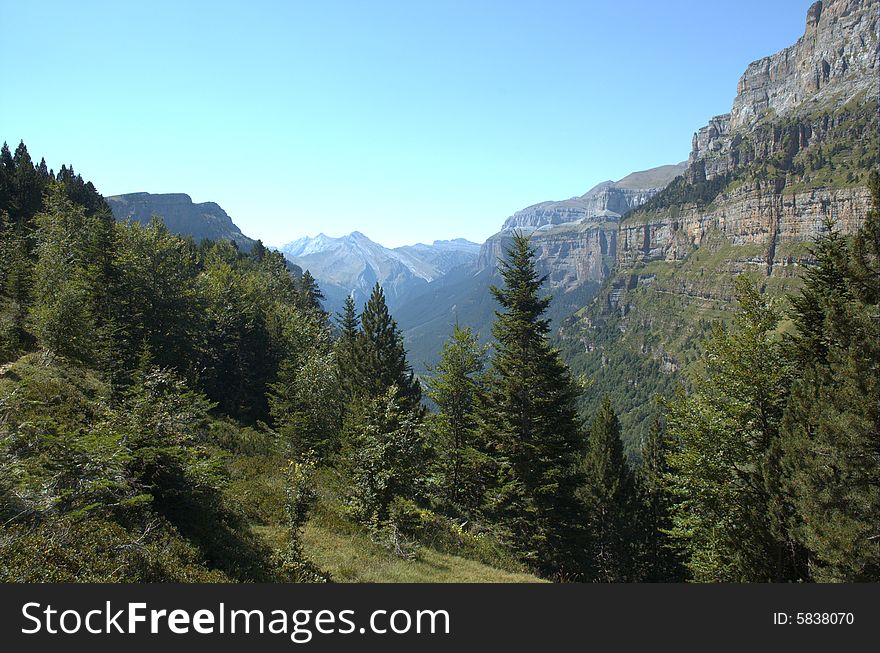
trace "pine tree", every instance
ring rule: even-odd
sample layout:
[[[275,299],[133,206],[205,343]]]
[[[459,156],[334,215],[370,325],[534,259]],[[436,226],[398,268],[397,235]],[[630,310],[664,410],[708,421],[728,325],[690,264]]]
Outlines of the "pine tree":
[[[624,458],[619,421],[610,401],[606,396],[592,423],[586,454],[581,464],[584,482],[577,493],[584,504],[589,543],[587,561],[589,572],[593,580],[601,582],[620,582],[632,580],[635,531],[633,527],[635,519],[635,491],[633,475]]]
[[[488,461],[477,439],[478,406],[485,392],[486,378],[486,347],[480,345],[477,338],[469,328],[462,328],[456,325],[450,338],[444,345],[440,355],[440,360],[429,383],[429,395],[438,407],[438,412],[431,416],[430,427],[436,458],[435,470],[438,500],[441,510],[456,516],[474,517],[482,504],[487,481]]]
[[[784,455],[782,465],[796,510],[793,526],[798,542],[808,550],[811,575],[818,581],[880,581],[880,389],[880,243],[880,178],[873,172],[870,183],[873,207],[851,245],[832,228],[817,241],[815,252],[818,264],[806,273],[803,291],[793,302],[797,334],[789,341],[799,368],[784,419]]]
[[[0,210],[0,303],[5,304],[0,325],[0,357],[9,358],[22,347],[32,345],[31,336],[26,329],[26,318],[32,293],[33,275],[33,266],[23,225],[11,223],[5,211]]]
[[[107,271],[109,267],[108,226],[100,217],[88,215],[84,208],[71,202],[60,185],[56,184],[49,188],[44,211],[35,216],[37,249],[37,260],[34,274],[35,282],[33,315],[35,332],[44,347],[52,352],[83,361],[92,359],[96,353],[98,333],[96,329],[102,317],[100,308],[106,304]]]
[[[494,483],[487,497],[486,509],[509,534],[515,549],[524,559],[534,563],[547,574],[576,574],[581,549],[582,513],[575,492],[581,481],[575,465],[582,443],[576,406],[578,390],[558,352],[548,341],[549,322],[542,317],[551,299],[538,294],[545,279],[536,273],[533,250],[527,237],[517,233],[501,266],[504,288],[492,287],[491,292],[503,309],[496,314],[493,330],[497,343],[486,401],[481,410],[481,435],[497,467]]]
[[[159,367],[174,369],[182,375],[192,377],[199,362],[199,353],[204,351],[203,340],[210,331],[205,319],[219,321],[208,313],[204,296],[212,296],[211,265],[201,275],[201,284],[195,282],[199,274],[195,244],[169,233],[161,219],[154,219],[146,226],[131,222],[117,225],[112,251],[112,280],[110,284],[110,303],[111,323],[109,329],[112,345],[101,364],[119,383],[136,366],[138,354],[144,343],[148,345]],[[223,284],[232,283],[229,277],[217,281],[217,295],[234,295],[239,287],[223,288]],[[219,347],[228,347],[226,339],[235,340],[236,334],[221,331],[211,342]],[[203,354],[201,358],[210,358],[210,354]]]
[[[269,405],[271,415],[277,430],[286,440],[294,456],[314,455],[317,461],[324,461],[337,451],[344,412],[344,396],[339,380],[335,354],[331,346],[329,329],[323,321],[318,321],[311,312],[294,318],[300,323],[295,327],[303,332],[295,340],[308,345],[291,348],[282,362],[275,382],[270,384]]]
[[[12,158],[13,162],[13,205],[9,213],[17,221],[26,223],[42,209],[44,182],[36,169],[24,143],[20,142],[16,149]]]
[[[357,403],[346,417],[343,462],[349,484],[349,504],[354,515],[360,522],[377,531],[387,526],[392,504],[396,498],[417,499],[422,493],[425,456],[424,440],[420,427],[421,417],[419,412],[407,408],[397,388],[392,384],[381,396],[365,399]]]
[[[356,349],[356,363],[357,371],[356,382],[359,396],[370,398],[383,397],[393,385],[405,410],[419,410],[421,399],[421,386],[406,359],[406,352],[403,345],[403,336],[388,310],[382,288],[377,282],[361,315],[362,331],[358,337]]]

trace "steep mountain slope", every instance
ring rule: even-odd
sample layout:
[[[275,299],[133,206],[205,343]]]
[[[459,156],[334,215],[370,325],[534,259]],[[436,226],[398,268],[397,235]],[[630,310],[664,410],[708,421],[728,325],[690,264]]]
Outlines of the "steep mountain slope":
[[[669,391],[676,384],[675,373],[692,364],[712,323],[726,320],[733,305],[733,279],[740,273],[756,274],[766,292],[780,295],[798,288],[801,267],[810,264],[809,244],[831,217],[842,232],[852,232],[862,221],[870,203],[864,184],[869,170],[880,162],[878,135],[877,0],[832,0],[810,7],[804,36],[793,46],[749,65],[740,82],[731,113],[717,116],[695,134],[686,173],[620,222],[612,274],[593,303],[566,323],[561,331],[563,346],[576,372],[590,376],[595,382],[586,399],[587,410],[595,406],[604,392],[611,395],[624,414],[622,421],[632,449],[647,426],[652,394]]]
[[[309,271],[318,281],[327,298],[327,309],[333,311],[339,310],[345,297],[352,292],[357,305],[363,305],[377,280],[382,285],[390,307],[394,308],[402,296],[439,278],[460,265],[472,264],[477,258],[480,246],[463,239],[436,241],[432,245],[420,244],[390,249],[376,243],[360,232],[356,231],[346,236],[334,238],[321,234],[313,238],[304,237],[280,247],[287,260]]]
[[[169,230],[175,234],[192,236],[196,240],[231,240],[243,251],[249,251],[256,242],[244,235],[224,210],[214,202],[194,204],[190,196],[182,193],[158,194],[141,192],[111,196],[105,198],[115,217],[118,221],[132,220],[145,224],[155,215],[161,216]]]

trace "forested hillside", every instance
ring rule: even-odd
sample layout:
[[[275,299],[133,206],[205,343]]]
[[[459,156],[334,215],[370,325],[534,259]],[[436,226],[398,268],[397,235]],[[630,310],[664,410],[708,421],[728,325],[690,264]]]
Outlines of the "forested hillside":
[[[490,354],[469,328],[455,328],[431,377],[419,379],[412,372],[399,330],[378,283],[361,311],[349,297],[342,314],[330,317],[311,274],[293,277],[280,253],[173,236],[157,218],[146,225],[116,222],[97,190],[67,167],[57,174],[32,161],[23,144],[0,151],[0,473],[0,578],[6,581],[303,581],[358,580],[585,581],[806,581],[877,580],[880,573],[878,434],[880,430],[880,295],[880,175],[869,179],[873,206],[861,227],[845,237],[830,219],[813,250],[814,261],[791,299],[791,328],[780,330],[780,306],[746,274],[736,282],[737,309],[730,327],[714,326],[709,348],[690,377],[691,393],[672,398],[641,441],[638,467],[627,460],[621,424],[608,398],[589,414],[579,413],[580,396],[603,375],[576,379],[551,342],[546,298],[529,237],[515,233],[501,263],[499,285],[492,286],[494,351]]]

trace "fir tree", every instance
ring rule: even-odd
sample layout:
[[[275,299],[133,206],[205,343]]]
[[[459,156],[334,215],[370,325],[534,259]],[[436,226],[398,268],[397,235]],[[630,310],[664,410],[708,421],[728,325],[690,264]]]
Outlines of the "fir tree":
[[[819,581],[880,581],[880,388],[880,258],[880,181],[874,172],[870,184],[873,207],[851,245],[832,228],[816,243],[817,265],[807,272],[802,293],[793,302],[797,334],[789,341],[799,366],[784,419],[785,447],[783,467],[796,510],[792,525],[798,541],[809,553],[810,572]]]
[[[476,337],[469,328],[462,328],[456,325],[450,338],[444,345],[440,355],[440,360],[429,383],[429,395],[438,408],[438,412],[431,416],[430,426],[436,458],[436,479],[438,499],[441,509],[456,516],[473,517],[483,503],[488,462],[477,439],[478,407],[485,391],[486,379],[486,347],[480,345]]]
[[[558,352],[548,341],[549,322],[542,317],[551,299],[538,294],[545,279],[536,273],[533,250],[527,237],[517,233],[501,266],[504,288],[492,287],[491,292],[503,309],[496,314],[493,330],[497,343],[487,397],[481,412],[481,434],[497,466],[495,481],[487,498],[487,509],[498,524],[508,531],[514,547],[523,558],[536,564],[546,573],[575,574],[582,548],[580,540],[582,514],[575,493],[581,481],[574,465],[582,448],[576,406],[578,390]]]
[[[304,310],[313,312],[325,318],[327,315],[323,308],[322,303],[325,297],[317,282],[308,270],[305,270],[298,284],[298,305]]]
[[[669,449],[665,436],[665,430],[659,416],[653,422],[647,436],[643,440],[641,446],[641,461],[636,478],[639,503],[639,526],[641,530],[641,540],[638,561],[637,577],[640,582],[677,582],[685,580],[686,575],[678,546],[668,534],[673,526],[672,521],[673,497],[667,487],[670,470],[667,460]]]
[[[389,519],[391,506],[396,498],[411,499],[418,498],[422,490],[424,471],[424,440],[420,428],[421,414],[406,407],[396,387],[392,385],[380,396],[361,400],[346,417],[343,459],[343,465],[349,484],[349,504],[355,517],[375,531],[385,528]]]
[[[373,398],[384,396],[393,385],[396,389],[397,395],[406,410],[416,410],[420,408],[421,394],[421,386],[406,358],[406,352],[403,345],[403,336],[388,310],[382,289],[377,282],[361,315],[362,330],[358,337],[356,349],[356,383],[359,396]]]
[[[791,538],[788,522],[793,506],[781,484],[780,464],[782,415],[788,398],[792,372],[776,330],[781,315],[774,302],[766,300],[747,276],[740,276],[736,282],[739,307],[731,330],[717,329],[704,358],[706,375],[692,379],[694,390],[690,396],[681,395],[669,407],[667,426],[672,447],[668,460],[671,468],[671,488],[675,496],[673,536],[679,541],[686,554],[686,564],[697,582],[777,582],[803,580],[806,576],[802,551]]]
[[[338,312],[336,318],[339,335],[334,346],[338,371],[338,378],[345,401],[352,401],[359,391],[357,365],[357,349],[360,333],[360,319],[356,311],[353,298],[350,294],[345,300],[342,314]]]
[[[618,418],[606,396],[591,426],[586,454],[581,464],[584,482],[578,493],[584,504],[589,543],[587,561],[589,572],[592,579],[601,582],[618,582],[632,580],[635,506],[635,491],[633,475],[624,458]]]
[[[294,456],[299,457],[312,453],[318,462],[325,460],[338,449],[340,431],[344,414],[343,393],[339,380],[335,354],[331,346],[329,328],[325,322],[317,320],[313,313],[305,313],[298,318],[296,328],[302,332],[294,339],[305,345],[290,349],[282,362],[275,382],[270,384],[269,405],[272,417],[278,431],[286,440]]]

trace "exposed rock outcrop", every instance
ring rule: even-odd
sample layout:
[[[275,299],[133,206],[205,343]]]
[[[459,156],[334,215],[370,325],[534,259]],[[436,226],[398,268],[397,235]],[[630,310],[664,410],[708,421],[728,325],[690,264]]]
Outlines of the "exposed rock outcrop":
[[[115,218],[120,221],[133,220],[145,225],[154,216],[161,217],[169,231],[176,234],[193,237],[196,241],[207,240],[231,240],[243,251],[249,251],[256,242],[243,234],[224,210],[214,202],[194,203],[189,195],[181,193],[157,194],[141,192],[105,197]]]
[[[601,282],[609,275],[614,266],[615,254],[617,250],[618,222],[614,220],[604,223],[600,221],[584,224],[540,230],[533,235],[532,243],[536,250],[536,262],[539,273],[548,277],[548,289],[554,292],[570,290],[587,282]],[[482,269],[494,265],[502,258],[511,238],[511,231],[506,231],[495,235],[486,241],[481,249],[478,267]]]
[[[867,188],[811,189],[789,194],[778,194],[766,186],[743,185],[730,192],[722,194],[708,210],[687,204],[660,215],[654,214],[651,220],[641,223],[634,221],[621,224],[617,260],[622,268],[640,262],[659,260],[681,260],[712,237],[720,236],[730,245],[759,245],[766,248],[766,257],[761,260],[770,272],[774,266],[792,262],[779,250],[779,245],[812,241],[821,233],[825,219],[833,217],[842,231],[852,233],[861,224],[870,205],[870,197]]]
[[[726,173],[744,163],[736,150],[742,134],[753,130],[759,122],[791,115],[806,115],[821,106],[835,108],[863,95],[866,101],[876,101],[880,92],[878,60],[878,25],[880,10],[877,0],[827,0],[813,3],[807,14],[805,33],[795,44],[779,52],[750,63],[739,81],[736,96],[730,113],[716,116],[694,134],[687,175],[692,183],[707,180]]]

